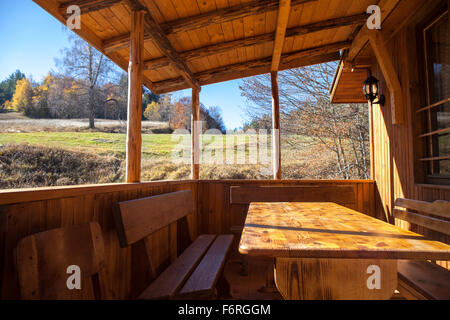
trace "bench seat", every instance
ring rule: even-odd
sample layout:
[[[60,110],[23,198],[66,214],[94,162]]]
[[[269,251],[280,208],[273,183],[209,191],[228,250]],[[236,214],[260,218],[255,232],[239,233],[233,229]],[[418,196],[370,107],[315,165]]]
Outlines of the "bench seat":
[[[450,271],[436,264],[426,261],[409,261],[400,260],[398,263],[398,273],[399,291],[404,297],[409,299],[444,300],[450,299]]]
[[[207,253],[193,273],[189,278],[186,283],[180,291],[178,297],[182,299],[203,298],[213,296],[215,288],[225,264],[233,239],[233,235],[219,235],[216,240],[211,246]]]
[[[187,279],[192,273],[215,239],[216,235],[200,235],[164,272],[137,298],[139,299],[172,299],[180,289]]]

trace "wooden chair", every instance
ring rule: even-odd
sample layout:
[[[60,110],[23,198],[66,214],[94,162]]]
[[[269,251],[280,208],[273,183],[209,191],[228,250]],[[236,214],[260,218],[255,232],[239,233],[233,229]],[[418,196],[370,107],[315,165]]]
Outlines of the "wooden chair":
[[[119,239],[122,247],[127,247],[139,241],[144,241],[146,259],[149,263],[151,276],[154,280],[137,298],[142,299],[179,299],[208,298],[214,295],[217,289],[219,296],[229,297],[229,286],[223,275],[223,270],[233,239],[233,235],[200,235],[186,250],[161,274],[157,278],[155,273],[151,255],[151,249],[148,238],[151,234],[193,213],[195,209],[191,190],[182,191],[119,203],[118,208],[115,213],[115,218]]]
[[[398,261],[399,292],[406,298],[411,299],[420,299],[445,300],[450,299],[450,271],[436,264],[426,261]],[[438,232],[446,235],[450,235],[450,202],[444,201],[436,201],[432,203],[421,201],[400,198],[395,202],[394,217]]]
[[[108,278],[106,272],[104,258],[104,244],[100,225],[94,221],[88,224],[50,230],[29,236],[21,240],[15,250],[16,263],[21,294],[22,299],[108,299],[113,297],[108,287]],[[81,289],[69,289],[67,283],[71,273],[67,271],[69,266],[76,266],[80,268]]]

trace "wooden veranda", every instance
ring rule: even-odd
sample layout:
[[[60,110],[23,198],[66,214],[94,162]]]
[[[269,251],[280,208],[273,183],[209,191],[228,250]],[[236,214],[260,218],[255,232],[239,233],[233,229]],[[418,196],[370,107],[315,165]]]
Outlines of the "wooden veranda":
[[[428,161],[447,161],[450,155],[425,155],[424,137],[435,135],[433,131],[422,133],[420,110],[434,108],[426,101],[420,61],[422,46],[416,30],[433,17],[448,15],[449,1],[404,0],[79,0],[33,0],[64,25],[73,12],[68,9],[75,5],[81,9],[81,27],[73,31],[129,73],[126,184],[117,184],[0,191],[0,297],[5,300],[23,297],[23,281],[18,282],[14,251],[21,239],[42,231],[97,221],[102,230],[104,241],[104,266],[107,270],[111,295],[118,299],[137,298],[154,279],[163,274],[198,235],[235,235],[224,272],[231,284],[231,297],[242,299],[282,298],[276,293],[269,294],[256,291],[261,286],[268,285],[267,272],[273,261],[266,256],[241,259],[246,250],[239,246],[249,208],[256,202],[307,203],[333,203],[350,217],[362,214],[410,230],[403,233],[393,226],[385,227],[390,232],[399,232],[395,237],[412,237],[420,242],[407,254],[395,244],[391,256],[379,254],[387,243],[380,241],[373,247],[360,245],[359,259],[413,259],[413,254],[421,261],[417,264],[399,265],[397,286],[397,263],[389,263],[393,285],[405,298],[449,298],[450,210],[450,188],[445,177],[435,170],[430,181],[422,164]],[[141,182],[141,144],[142,84],[157,94],[192,88],[192,121],[198,121],[200,116],[200,94],[202,86],[267,73],[271,73],[273,112],[273,180],[230,180],[210,181],[199,179],[199,129],[192,125],[192,181]],[[371,181],[282,181],[282,163],[279,131],[281,127],[277,75],[279,71],[332,61],[340,62],[330,94],[333,103],[368,103],[362,92],[363,82],[371,74],[380,79],[380,89],[387,97],[383,107],[375,101],[369,102],[371,141]],[[126,201],[148,208],[148,203],[141,204],[137,199],[187,190],[191,191],[193,202],[172,202],[188,210],[158,224],[158,230],[150,229],[134,238],[144,241],[119,241],[117,231],[118,203],[123,215]],[[369,30],[366,23],[371,14],[366,13],[370,5],[377,5],[380,10],[380,29]],[[247,265],[248,276],[239,274],[239,264]],[[76,298],[93,298],[92,294],[84,290]],[[360,230],[369,237],[380,236],[376,231]],[[445,123],[439,134],[448,133],[449,124]],[[315,296],[319,299],[340,298],[332,295]],[[122,221],[123,235],[127,232],[126,222]],[[336,233],[356,232],[345,228]],[[355,248],[352,258],[359,258]],[[423,241],[436,241],[428,246]],[[299,240],[303,234],[295,233]]]

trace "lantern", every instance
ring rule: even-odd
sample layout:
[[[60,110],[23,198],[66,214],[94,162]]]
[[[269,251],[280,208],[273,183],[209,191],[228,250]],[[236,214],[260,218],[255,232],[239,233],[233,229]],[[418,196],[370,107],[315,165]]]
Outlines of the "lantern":
[[[373,103],[376,103],[382,105],[380,106],[384,106],[385,100],[385,99],[384,95],[379,96],[379,80],[373,76],[369,76],[364,82],[363,91],[366,98],[368,100]]]

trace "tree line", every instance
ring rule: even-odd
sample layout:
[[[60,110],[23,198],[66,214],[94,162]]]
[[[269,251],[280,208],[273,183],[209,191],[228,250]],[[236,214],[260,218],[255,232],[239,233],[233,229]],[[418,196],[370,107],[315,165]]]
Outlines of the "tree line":
[[[126,74],[118,69],[113,63],[94,48],[76,36],[70,35],[71,46],[62,50],[62,58],[55,61],[58,70],[51,72],[40,82],[27,77],[19,70],[0,83],[0,112],[11,111],[20,112],[31,118],[43,118],[70,119],[85,118],[89,119],[89,128],[95,128],[95,119],[127,120],[127,106],[128,78]],[[192,109],[190,98],[181,98],[176,102],[171,95],[156,95],[144,87],[142,103],[142,120],[168,122],[171,129],[190,129],[190,113]],[[207,108],[202,104],[201,109],[201,119],[205,124],[205,129],[214,128],[224,132],[225,128],[220,109],[216,107]]]

